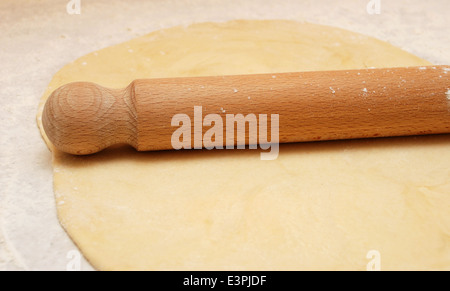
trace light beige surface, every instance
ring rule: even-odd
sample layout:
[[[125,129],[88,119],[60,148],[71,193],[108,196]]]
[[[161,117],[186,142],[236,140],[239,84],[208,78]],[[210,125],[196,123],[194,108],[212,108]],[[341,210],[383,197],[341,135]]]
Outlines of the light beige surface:
[[[383,269],[450,269],[449,239],[450,173],[449,136],[402,138],[357,141],[314,143],[282,146],[277,161],[260,161],[256,151],[222,151],[137,153],[130,149],[113,149],[89,157],[77,157],[56,153],[54,157],[54,183],[59,217],[63,226],[91,263],[99,269],[365,269],[368,261],[366,255],[369,250],[379,250]],[[60,85],[72,81],[93,81],[109,87],[123,87],[135,78],[336,69],[429,64],[420,59],[380,41],[338,29],[283,21],[243,21],[224,24],[201,24],[157,32],[126,43],[90,54],[66,66],[56,74],[43,98]]]

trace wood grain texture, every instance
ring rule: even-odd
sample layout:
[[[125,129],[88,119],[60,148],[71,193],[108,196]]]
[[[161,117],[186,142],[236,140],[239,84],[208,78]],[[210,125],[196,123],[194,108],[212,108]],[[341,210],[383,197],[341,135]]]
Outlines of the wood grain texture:
[[[81,82],[64,85],[53,92],[46,103],[43,114],[43,124],[47,135],[58,150],[73,154],[88,154],[97,152],[113,144],[128,143],[140,151],[172,149],[171,137],[176,128],[170,125],[174,114],[185,113],[192,120],[191,140],[194,147],[194,106],[202,106],[202,115],[217,114],[222,115],[224,126],[227,114],[256,114],[266,114],[270,123],[270,114],[279,114],[279,143],[295,142],[449,133],[450,129],[450,98],[447,92],[450,88],[450,66],[445,66],[420,67],[267,74],[136,80],[123,90],[107,89],[95,84]],[[249,140],[249,131],[246,125],[246,145]],[[203,126],[202,133],[206,132],[211,127]],[[270,138],[270,125],[267,132]]]

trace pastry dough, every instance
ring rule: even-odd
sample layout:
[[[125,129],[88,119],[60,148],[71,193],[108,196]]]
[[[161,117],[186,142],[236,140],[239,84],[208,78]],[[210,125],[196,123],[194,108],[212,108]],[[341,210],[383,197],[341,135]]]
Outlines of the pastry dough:
[[[128,270],[132,269],[165,270],[365,270],[370,261],[366,256],[371,250],[379,251],[381,270],[416,269],[450,270],[450,135],[309,143],[281,145],[278,160],[261,162],[258,150],[238,150],[139,152],[121,145],[91,156],[71,156],[54,150],[42,131],[41,116],[43,104],[50,93],[59,86],[72,81],[92,81],[107,87],[120,88],[139,78],[255,73],[425,65],[429,63],[389,44],[369,37],[335,28],[305,23],[274,21],[234,21],[223,23],[204,23],[158,31],[139,38],[86,55],[62,68],[54,77],[43,97],[39,108],[38,121],[43,137],[53,152],[54,186],[58,214],[61,224],[92,265],[99,270]]]

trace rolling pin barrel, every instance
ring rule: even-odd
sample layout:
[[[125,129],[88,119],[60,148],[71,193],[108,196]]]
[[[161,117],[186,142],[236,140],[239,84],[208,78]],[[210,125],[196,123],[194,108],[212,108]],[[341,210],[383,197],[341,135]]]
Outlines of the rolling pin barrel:
[[[171,138],[176,128],[172,124],[172,118],[178,114],[185,114],[191,121],[198,120],[199,116],[194,116],[194,107],[201,108],[201,118],[213,113],[222,116],[224,126],[227,115],[252,114],[259,119],[262,114],[267,116],[269,125],[273,114],[279,114],[279,143],[413,135],[450,133],[450,66],[419,67],[335,71],[201,77],[134,80],[126,89],[108,89],[92,83],[80,82],[67,84],[54,91],[46,102],[43,114],[43,125],[48,138],[58,150],[73,154],[91,154],[115,144],[126,143],[140,151],[173,149]],[[201,138],[210,127],[203,125]],[[196,133],[193,129],[191,139],[193,148]],[[249,140],[249,130],[246,126],[246,144]],[[222,138],[225,146],[230,139]],[[223,136],[227,133],[224,127]]]

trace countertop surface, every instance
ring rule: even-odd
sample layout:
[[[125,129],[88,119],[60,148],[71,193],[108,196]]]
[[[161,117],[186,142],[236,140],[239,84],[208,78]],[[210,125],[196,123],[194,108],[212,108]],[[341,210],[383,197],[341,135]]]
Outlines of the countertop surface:
[[[161,28],[207,21],[225,21],[235,19],[287,19],[335,26],[379,38],[436,64],[450,64],[450,1],[446,0],[380,0],[381,7],[380,14],[369,14],[366,8],[371,0],[303,0],[293,1],[265,0],[229,0],[225,1],[191,0],[172,1],[162,0],[145,1],[133,0],[122,1],[100,0],[90,1],[80,0],[81,14],[68,14],[66,7],[70,0],[5,0],[0,2],[0,76],[0,114],[2,125],[0,129],[0,163],[2,168],[0,179],[0,270],[66,270],[71,250],[77,249],[57,221],[52,185],[51,155],[41,138],[35,120],[39,100],[53,75],[66,64],[87,53],[140,36]],[[83,260],[81,270],[93,270],[87,262]]]

